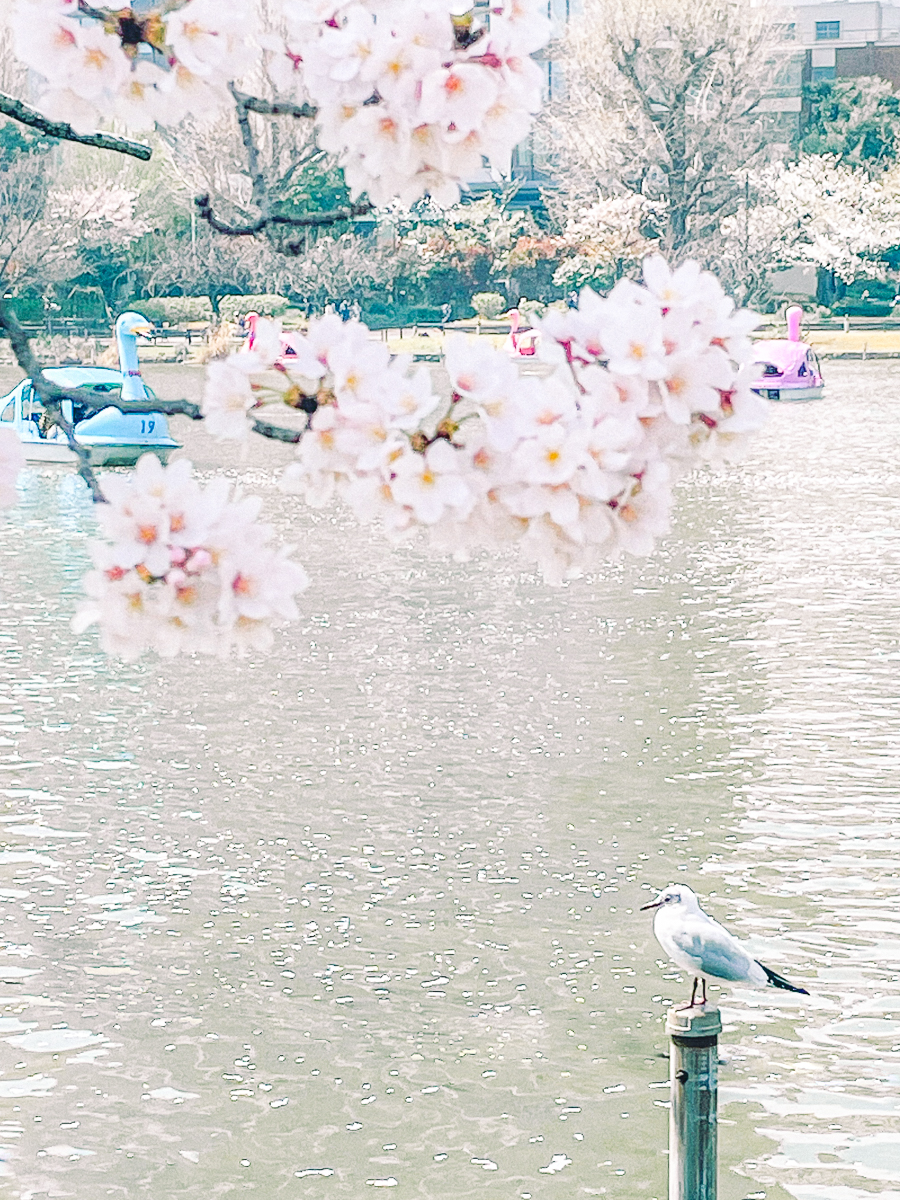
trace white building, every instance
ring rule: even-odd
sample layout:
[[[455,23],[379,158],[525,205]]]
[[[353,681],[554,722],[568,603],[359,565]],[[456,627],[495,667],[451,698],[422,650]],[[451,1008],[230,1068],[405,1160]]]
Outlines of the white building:
[[[795,36],[804,57],[804,82],[867,76],[879,76],[891,82],[895,90],[900,90],[900,6],[880,0],[813,0],[813,3],[794,4]]]

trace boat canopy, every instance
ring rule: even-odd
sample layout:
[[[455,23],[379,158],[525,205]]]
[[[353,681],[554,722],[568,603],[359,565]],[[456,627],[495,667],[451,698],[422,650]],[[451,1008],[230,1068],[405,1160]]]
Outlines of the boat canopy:
[[[770,365],[775,368],[778,375],[802,375],[800,368],[808,363],[811,349],[807,343],[776,339],[759,341],[754,347],[754,364],[765,366]]]
[[[45,376],[53,383],[62,388],[72,388],[87,387],[99,390],[113,390],[122,386],[123,377],[121,372],[112,368],[72,366],[72,367],[51,368],[44,371]]]

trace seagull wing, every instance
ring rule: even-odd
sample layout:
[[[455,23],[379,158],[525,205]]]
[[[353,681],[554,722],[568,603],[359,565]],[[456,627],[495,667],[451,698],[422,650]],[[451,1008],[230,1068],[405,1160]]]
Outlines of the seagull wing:
[[[697,973],[731,982],[765,982],[765,978],[750,954],[746,951],[739,941],[717,922],[701,914],[701,918],[687,921],[679,928],[668,931],[673,944],[681,954],[690,959]]]

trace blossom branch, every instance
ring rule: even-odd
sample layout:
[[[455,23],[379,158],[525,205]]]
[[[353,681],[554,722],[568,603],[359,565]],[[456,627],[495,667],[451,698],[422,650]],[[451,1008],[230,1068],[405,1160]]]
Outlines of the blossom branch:
[[[0,112],[22,124],[32,127],[49,136],[63,140],[75,142],[97,148],[106,149],[146,161],[152,157],[152,148],[145,144],[104,132],[97,132],[82,134],[76,132],[69,123],[51,120],[35,109],[21,101],[0,91]]]

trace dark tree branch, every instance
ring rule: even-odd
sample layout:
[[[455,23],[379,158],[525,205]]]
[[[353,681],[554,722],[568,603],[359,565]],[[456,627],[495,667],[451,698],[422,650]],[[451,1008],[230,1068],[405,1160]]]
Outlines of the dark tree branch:
[[[374,207],[370,201],[351,205],[347,208],[330,210],[296,217],[283,214],[272,214],[245,225],[229,225],[217,218],[213,212],[210,197],[207,193],[196,197],[194,202],[200,217],[208,223],[213,230],[228,236],[238,237],[256,235],[270,226],[297,228],[327,227],[370,213]]]
[[[283,427],[258,417],[254,417],[251,426],[253,431],[266,438],[291,444],[296,444],[301,441],[307,429],[294,430]]]
[[[232,93],[236,101],[247,110],[261,115],[282,116],[291,116],[298,119],[314,119],[318,111],[316,107],[306,103],[302,104],[296,104],[291,102],[269,101],[243,93],[232,87]]]
[[[112,400],[108,397],[102,398],[82,389],[65,390],[65,397],[70,398],[87,408],[96,411],[112,406],[124,414],[141,415],[156,413],[168,416],[183,415],[195,421],[203,419],[200,407],[197,403],[186,400],[163,400],[158,398],[130,401],[119,398]]]
[[[66,122],[52,121],[35,109],[21,101],[0,92],[0,112],[25,125],[32,127],[49,136],[98,148],[110,150],[146,161],[152,157],[152,148],[147,145],[102,132],[79,134]]]
[[[259,161],[259,156],[249,119],[248,108],[232,83],[229,87],[236,102],[236,114],[247,159],[247,167],[252,186],[251,200],[260,212],[259,220],[268,221],[270,210],[270,204],[264,174]]]
[[[107,503],[90,461],[90,450],[76,439],[73,425],[63,414],[60,401],[47,399],[45,403],[45,410],[53,423],[63,430],[69,447],[76,456],[78,461],[77,473],[82,477],[89,489],[94,503]],[[36,382],[34,390],[38,390]]]
[[[59,387],[46,377],[31,347],[30,340],[15,314],[4,300],[0,300],[0,328],[6,331],[14,354],[19,365],[30,378],[35,391],[40,398],[49,419],[64,432],[69,447],[78,458],[78,473],[85,481],[95,502],[106,502],[90,462],[90,449],[77,441],[73,425],[63,414],[61,405],[64,400],[70,400],[95,412],[111,406],[123,413],[141,415],[155,413],[186,416],[193,420],[202,420],[200,405],[190,401],[153,399],[129,401],[118,398],[113,402],[108,396],[100,397],[86,389]]]
[[[69,394],[55,385],[44,376],[42,368],[32,350],[29,339],[15,314],[5,301],[0,298],[0,327],[6,330],[17,362],[31,379],[33,388],[40,398],[49,419],[63,430],[70,448],[76,456],[78,463],[78,473],[85,481],[95,502],[105,502],[105,498],[91,466],[89,449],[77,442],[72,425],[64,416],[61,409],[61,403]]]

